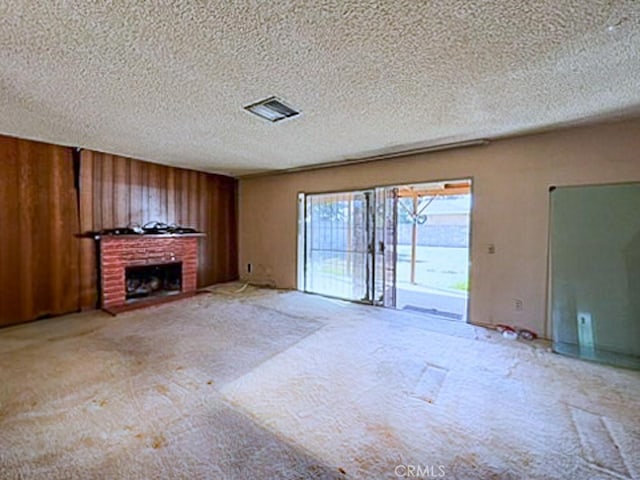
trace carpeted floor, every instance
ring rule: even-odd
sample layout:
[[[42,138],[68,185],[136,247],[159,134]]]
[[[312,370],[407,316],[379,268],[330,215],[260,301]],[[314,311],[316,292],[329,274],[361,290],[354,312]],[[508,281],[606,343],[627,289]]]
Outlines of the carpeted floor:
[[[234,295],[232,286],[224,286],[211,294],[113,317],[97,312],[68,316],[0,330],[0,479],[125,478],[282,479],[485,478],[640,478],[640,373],[587,363],[550,353],[544,344],[533,345],[504,339],[484,329],[413,314],[339,302],[295,292],[285,293],[250,288]]]
[[[201,296],[194,299],[113,317],[98,312],[47,320],[0,331],[0,478],[84,479],[91,478],[129,479],[174,478],[341,478],[340,473],[324,465],[302,448],[268,431],[246,415],[231,407],[219,392],[221,385],[235,379],[319,329],[323,324],[311,318],[296,317],[251,304]]]

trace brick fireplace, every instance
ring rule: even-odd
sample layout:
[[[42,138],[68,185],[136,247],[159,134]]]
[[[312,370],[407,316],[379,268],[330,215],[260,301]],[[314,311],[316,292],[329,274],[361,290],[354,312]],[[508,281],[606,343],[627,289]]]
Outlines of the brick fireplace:
[[[112,314],[157,303],[185,297],[195,294],[197,286],[198,240],[204,234],[170,234],[148,235],[103,235],[99,237],[100,253],[100,281],[101,305],[104,310]]]

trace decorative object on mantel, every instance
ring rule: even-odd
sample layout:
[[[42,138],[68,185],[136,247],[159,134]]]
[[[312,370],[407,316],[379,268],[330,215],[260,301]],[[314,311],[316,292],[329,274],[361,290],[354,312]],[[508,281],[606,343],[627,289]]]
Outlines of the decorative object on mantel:
[[[174,224],[167,224],[162,222],[154,221],[146,223],[142,226],[136,223],[132,223],[124,227],[119,227],[111,229],[106,229],[96,232],[88,232],[82,236],[89,236],[94,237],[97,241],[101,236],[110,235],[169,235],[173,234],[178,235],[202,233],[191,227],[187,227]]]

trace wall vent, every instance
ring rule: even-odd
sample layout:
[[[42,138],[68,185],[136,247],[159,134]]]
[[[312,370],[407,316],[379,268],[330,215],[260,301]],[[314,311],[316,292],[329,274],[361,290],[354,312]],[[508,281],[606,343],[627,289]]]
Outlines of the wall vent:
[[[247,111],[256,115],[268,121],[273,123],[300,115],[301,112],[289,106],[275,96],[273,96],[260,101],[243,107]]]

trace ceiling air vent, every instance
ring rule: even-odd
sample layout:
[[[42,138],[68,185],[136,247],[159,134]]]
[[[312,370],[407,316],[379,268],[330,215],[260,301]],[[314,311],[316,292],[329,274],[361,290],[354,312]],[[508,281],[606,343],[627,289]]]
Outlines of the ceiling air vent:
[[[276,97],[273,96],[252,104],[242,107],[246,110],[270,122],[276,122],[297,116],[301,113],[300,112],[292,108]]]

